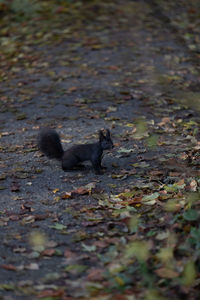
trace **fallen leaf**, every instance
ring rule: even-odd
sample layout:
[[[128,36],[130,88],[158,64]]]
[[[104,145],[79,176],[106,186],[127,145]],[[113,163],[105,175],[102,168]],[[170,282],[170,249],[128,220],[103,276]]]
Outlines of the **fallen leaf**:
[[[194,209],[191,209],[187,210],[185,213],[184,211],[183,217],[185,220],[190,221],[194,221],[198,219],[199,215],[198,211]]]
[[[68,227],[64,225],[59,223],[54,224],[56,225],[50,225],[47,227],[52,228],[58,230],[62,230],[67,228]]]
[[[190,183],[190,190],[194,192],[197,191],[197,185],[198,187],[197,181],[193,179]]]
[[[197,271],[196,270],[194,261],[191,261],[189,260],[184,267],[184,273],[183,271],[182,281],[183,285],[188,286],[188,287],[194,284],[197,274]]]
[[[155,271],[158,276],[162,278],[167,278],[171,279],[175,278],[179,276],[179,273],[170,269],[163,267],[159,269],[158,269]]]
[[[32,263],[30,264],[25,266],[25,269],[30,270],[39,270],[39,265],[36,263]]]
[[[95,281],[102,281],[104,278],[104,276],[103,276],[105,272],[105,270],[104,269],[96,268],[90,268],[88,275],[88,280]]]
[[[62,199],[67,199],[72,198],[76,195],[85,195],[89,194],[90,195],[94,190],[96,186],[96,183],[94,182],[92,182],[84,186],[82,186],[76,189],[71,191],[72,192],[66,192],[66,193],[62,195]]]
[[[59,289],[55,291],[53,290],[45,290],[41,292],[36,296],[39,298],[46,298],[50,299],[51,298],[55,298],[59,297],[59,298],[63,296],[64,295],[64,291],[63,289]]]
[[[14,182],[13,182],[11,186],[11,191],[14,192],[19,192],[20,191],[20,187],[18,183]]]
[[[16,271],[17,269],[17,267],[11,264],[4,264],[0,266],[1,268],[12,271]]]
[[[157,200],[160,195],[158,192],[155,192],[155,193],[148,195],[143,196],[142,201],[145,205],[154,205],[156,202],[156,198]]]
[[[89,246],[91,245],[87,245],[83,243],[82,243],[82,246],[85,251],[92,252],[96,251],[96,246],[94,245]]]
[[[44,256],[53,256],[54,255],[56,250],[54,249],[45,249],[41,254]]]

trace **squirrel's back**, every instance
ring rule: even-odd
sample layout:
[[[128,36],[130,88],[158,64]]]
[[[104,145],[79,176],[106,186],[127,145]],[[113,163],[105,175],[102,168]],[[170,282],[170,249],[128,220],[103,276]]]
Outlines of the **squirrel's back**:
[[[50,128],[44,128],[46,129],[42,129],[38,137],[38,146],[41,152],[43,152],[47,157],[52,158],[61,159],[64,153],[58,133],[54,130]]]

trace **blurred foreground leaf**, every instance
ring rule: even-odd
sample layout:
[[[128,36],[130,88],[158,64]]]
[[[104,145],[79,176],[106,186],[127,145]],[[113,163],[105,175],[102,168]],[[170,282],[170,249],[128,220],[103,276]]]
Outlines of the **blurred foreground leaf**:
[[[149,247],[147,242],[143,241],[134,241],[136,242],[132,242],[126,246],[125,253],[125,257],[128,258],[136,257],[139,260],[137,261],[143,262],[147,260],[149,256]]]
[[[184,268],[184,270],[182,280],[183,285],[187,286],[191,286],[194,282],[196,277],[196,272],[195,265],[193,261],[188,261]]]
[[[184,212],[183,216],[185,220],[190,221],[194,221],[198,219],[199,215],[198,211],[197,211],[193,209],[189,209],[188,211]]]
[[[34,231],[30,233],[29,238],[29,243],[34,250],[37,251],[43,251],[47,243],[48,242],[47,237],[43,232],[38,231]]]

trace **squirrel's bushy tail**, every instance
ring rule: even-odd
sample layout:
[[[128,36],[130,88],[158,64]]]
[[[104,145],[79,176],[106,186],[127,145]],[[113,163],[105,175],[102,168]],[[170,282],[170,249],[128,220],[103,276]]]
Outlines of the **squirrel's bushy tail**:
[[[41,152],[43,152],[47,157],[51,158],[55,158],[61,160],[64,153],[61,143],[60,138],[58,134],[55,130],[48,128],[46,128],[40,131],[38,138],[38,146]]]

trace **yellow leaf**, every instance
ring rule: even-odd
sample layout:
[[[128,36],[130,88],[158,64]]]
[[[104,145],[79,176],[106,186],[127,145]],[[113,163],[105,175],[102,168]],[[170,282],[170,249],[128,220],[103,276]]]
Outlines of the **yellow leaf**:
[[[55,197],[54,196],[54,201],[57,202],[61,199],[60,198],[59,196]]]
[[[72,198],[72,193],[70,192],[66,192],[63,196],[62,194],[62,199],[67,199]]]
[[[29,236],[29,243],[33,250],[34,249],[36,251],[43,251],[48,242],[47,237],[43,232],[37,231],[32,231]]]
[[[149,246],[147,242],[145,241],[135,241],[128,244],[127,244],[126,248],[125,253],[126,258],[130,258],[135,257],[140,261],[142,262],[147,260],[149,256]]]
[[[124,282],[122,279],[123,278],[121,278],[117,276],[116,278],[115,276],[115,280],[120,286],[124,286],[125,283]]]
[[[163,263],[170,263],[172,261],[173,257],[173,248],[162,248],[161,250],[160,248],[160,252],[157,255],[157,256],[161,261]]]
[[[134,127],[136,125],[132,123],[127,123],[126,126],[129,127]]]

